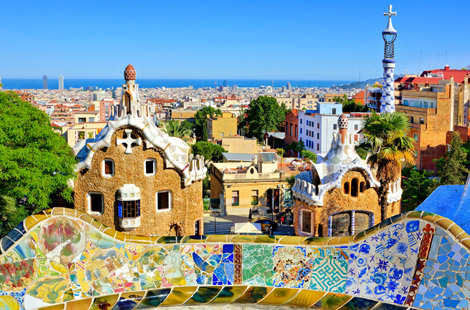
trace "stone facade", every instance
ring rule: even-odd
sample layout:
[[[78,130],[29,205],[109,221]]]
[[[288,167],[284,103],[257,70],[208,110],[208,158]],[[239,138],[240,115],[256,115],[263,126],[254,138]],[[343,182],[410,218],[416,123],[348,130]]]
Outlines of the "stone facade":
[[[400,213],[400,203],[402,191],[400,187],[400,177],[390,185],[387,198],[388,205],[383,218],[377,192],[380,185],[369,166],[355,152],[353,136],[348,131],[348,117],[344,114],[339,117],[337,124],[339,131],[334,137],[331,148],[321,163],[312,165],[312,170],[299,174],[296,178],[293,189],[294,203],[294,227],[296,235],[313,237],[334,236],[347,236],[356,234],[382,221],[387,218]]]
[[[156,235],[185,235],[202,234],[203,224],[202,180],[207,172],[203,158],[193,158],[188,145],[180,139],[168,136],[155,126],[152,119],[149,105],[141,103],[132,66],[128,66],[125,72],[126,82],[123,86],[123,94],[121,104],[117,106],[110,120],[95,138],[80,141],[73,149],[79,160],[77,166],[78,176],[74,183],[74,205],[76,209],[88,214],[102,223],[115,229],[133,234],[149,236]]]

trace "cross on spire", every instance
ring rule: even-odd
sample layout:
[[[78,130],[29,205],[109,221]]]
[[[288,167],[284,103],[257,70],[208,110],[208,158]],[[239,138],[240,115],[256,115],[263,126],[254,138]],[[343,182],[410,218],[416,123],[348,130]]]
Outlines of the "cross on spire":
[[[392,6],[390,3],[388,12],[382,13],[385,15],[383,16],[388,16],[388,23],[387,28],[383,31],[387,31],[396,32],[392,25],[392,21],[390,17],[398,15],[397,14],[396,10],[394,13],[392,10]]]
[[[392,6],[390,3],[389,7],[389,11],[385,13],[384,12],[384,16],[388,16],[390,19],[392,15],[396,16],[397,14],[397,12],[392,12]]]

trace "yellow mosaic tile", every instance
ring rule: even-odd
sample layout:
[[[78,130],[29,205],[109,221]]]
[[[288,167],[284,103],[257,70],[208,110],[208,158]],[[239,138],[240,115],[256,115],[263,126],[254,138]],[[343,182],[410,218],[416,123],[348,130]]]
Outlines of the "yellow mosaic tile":
[[[92,217],[87,214],[81,214],[79,217],[81,220],[87,223],[92,224],[94,220]],[[94,226],[96,227],[95,224]]]
[[[64,214],[64,208],[61,208],[58,207],[51,209],[51,215],[56,216],[63,216]]]
[[[466,239],[470,239],[470,235],[469,235],[465,232],[463,233],[458,235],[458,237],[457,237],[459,241],[462,241]]]
[[[346,295],[334,293],[327,293],[322,299],[315,304],[313,308],[318,307],[320,307],[317,309],[328,310],[336,310],[345,305],[348,301],[352,299],[353,297]]]
[[[285,236],[279,240],[279,244],[287,244],[298,245],[302,244],[299,242],[307,240],[305,237],[294,236]]]
[[[455,236],[459,236],[458,235],[464,232],[464,230],[456,224],[452,225],[447,229]]]
[[[412,211],[410,213],[409,211],[406,215],[406,218],[420,218],[421,216],[421,211]]]
[[[115,230],[110,228],[106,228],[103,232],[105,234],[113,238],[115,237],[116,233],[116,231]]]
[[[422,219],[433,222],[433,221],[435,214],[427,212],[424,212],[421,216]]]
[[[71,301],[66,303],[66,305],[65,310],[78,310],[89,309],[93,299],[92,298],[88,298],[86,299],[79,300],[77,301]]]
[[[283,237],[281,236],[276,236],[262,235],[258,235],[260,236],[256,236],[255,240],[252,242],[257,243],[278,243],[278,241]]]
[[[74,217],[78,217],[77,214],[77,210],[69,208],[64,208],[64,215]]]
[[[24,226],[28,232],[29,231],[38,223],[38,221],[34,216],[28,216],[24,221]]]
[[[188,287],[174,287],[170,294],[169,294],[161,305],[162,306],[166,306],[179,305],[183,304],[192,297],[197,288],[196,286],[192,286]]]
[[[437,224],[441,227],[446,230],[449,227],[453,224],[455,223],[449,219],[445,218],[443,218],[436,221],[436,225]]]
[[[257,303],[258,301],[262,299],[271,292],[273,288],[271,287],[265,287],[251,286],[253,287],[248,287],[241,297],[235,300],[234,303],[240,303],[244,304]]]
[[[360,233],[353,236],[352,237],[351,242],[356,242],[366,238],[366,233],[367,232],[364,231],[360,232]]]
[[[190,236],[185,236],[181,241],[181,243],[205,243],[205,238],[198,239]]]
[[[37,222],[41,222],[48,219],[49,217],[46,215],[40,213],[38,214],[33,215],[33,216],[36,220]]]
[[[470,250],[470,239],[465,239],[467,240],[463,240],[462,243],[466,248]]]
[[[309,307],[316,303],[317,302],[327,294],[325,292],[317,291],[305,290],[301,290],[293,299],[284,304],[285,306],[302,307]]]
[[[90,224],[99,230],[101,230],[102,226],[101,223],[100,223],[94,219],[92,219],[92,222],[91,220]]]
[[[117,231],[116,230],[114,238],[121,241],[125,241],[126,240],[126,236],[127,234]]]
[[[186,305],[195,305],[208,303],[214,299],[219,293],[222,288],[222,286],[200,286],[196,292],[193,295],[185,304]]]
[[[115,294],[113,295],[109,295],[96,298],[93,301],[93,303],[89,309],[90,310],[95,310],[110,309],[115,305],[119,298],[119,294]]]
[[[49,306],[46,307],[38,308],[40,310],[63,310],[65,306],[65,304],[61,304],[57,305]]]
[[[251,235],[235,235],[231,238],[230,242],[237,243],[253,243],[257,236]]]
[[[324,245],[328,244],[330,238],[324,237],[317,237],[313,238],[308,238],[303,240],[303,244],[306,245],[316,245],[321,246],[319,245]]]
[[[352,237],[347,236],[345,237],[336,237],[330,238],[329,242],[328,240],[328,245],[345,245],[349,244],[352,240]]]
[[[259,304],[276,305],[281,305],[287,302],[291,299],[298,293],[298,289],[284,288],[275,288],[274,290],[258,303]]]
[[[247,287],[248,286],[226,286],[221,290],[217,296],[211,303],[211,304],[216,303],[228,304],[233,302],[239,298],[246,291]]]
[[[151,244],[152,242],[150,238],[148,237],[143,236],[139,236],[133,235],[129,240],[128,238],[129,242],[144,244]]]

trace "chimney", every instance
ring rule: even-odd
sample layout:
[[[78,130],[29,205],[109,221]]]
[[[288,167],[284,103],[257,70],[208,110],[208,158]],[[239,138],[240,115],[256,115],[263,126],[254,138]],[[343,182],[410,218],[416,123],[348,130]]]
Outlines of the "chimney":
[[[347,138],[348,119],[346,115],[347,114],[343,114],[339,117],[338,122],[339,134],[341,138],[341,144],[344,144]]]
[[[445,71],[450,70],[450,66],[449,65],[445,65],[444,70],[447,70]]]

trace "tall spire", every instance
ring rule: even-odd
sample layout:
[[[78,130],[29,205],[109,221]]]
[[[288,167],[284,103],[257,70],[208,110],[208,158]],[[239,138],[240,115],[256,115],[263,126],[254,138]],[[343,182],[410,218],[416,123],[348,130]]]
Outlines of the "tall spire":
[[[382,35],[384,42],[384,58],[382,62],[384,70],[383,78],[384,80],[382,91],[381,105],[380,112],[383,113],[391,113],[395,111],[395,107],[394,103],[395,99],[394,92],[394,70],[395,66],[394,53],[394,42],[397,36],[397,31],[393,28],[392,21],[392,16],[396,16],[398,12],[392,12],[392,6],[390,3],[388,12],[383,15],[388,17],[388,23],[387,27],[383,30]]]

